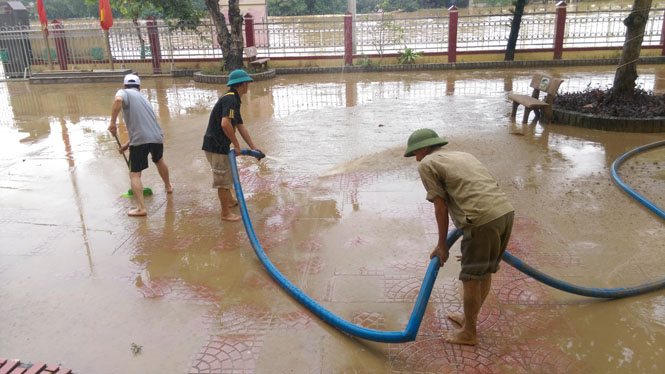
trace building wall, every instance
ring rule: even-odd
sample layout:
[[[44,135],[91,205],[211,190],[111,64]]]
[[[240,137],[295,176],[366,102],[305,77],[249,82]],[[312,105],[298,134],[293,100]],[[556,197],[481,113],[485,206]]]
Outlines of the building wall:
[[[243,16],[250,13],[255,20],[259,20],[266,17],[267,9],[266,4],[267,0],[240,0],[240,11]],[[228,7],[228,0],[220,0],[219,3],[222,10],[227,15]]]

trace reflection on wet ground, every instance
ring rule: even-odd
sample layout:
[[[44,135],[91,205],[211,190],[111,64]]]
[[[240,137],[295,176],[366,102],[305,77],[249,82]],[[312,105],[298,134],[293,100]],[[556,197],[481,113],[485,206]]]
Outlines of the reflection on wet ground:
[[[444,315],[461,310],[456,262],[447,263],[439,275],[417,341],[404,344],[379,344],[348,338],[317,319],[277,287],[255,258],[241,224],[219,223],[219,208],[206,161],[200,149],[209,111],[224,87],[177,79],[145,79],[143,92],[152,103],[165,133],[165,154],[176,192],[168,197],[153,165],[144,174],[144,183],[156,193],[147,199],[148,218],[132,219],[125,214],[132,201],[119,196],[129,188],[126,167],[113,138],[105,131],[116,84],[31,86],[25,83],[0,84],[0,223],[0,323],[2,355],[35,361],[60,362],[81,372],[265,373],[270,372],[322,373],[591,372],[662,372],[665,340],[665,294],[658,292],[623,300],[601,301],[572,296],[543,286],[506,265],[495,277],[491,294],[479,318],[480,343],[476,348],[442,344],[439,331],[452,328]],[[613,133],[559,125],[519,124],[509,118],[508,91],[527,92],[531,72],[490,70],[282,76],[253,84],[243,103],[243,117],[256,144],[270,156],[262,161],[239,159],[240,173],[254,227],[265,251],[282,273],[321,304],[346,319],[371,328],[403,331],[437,237],[432,205],[425,201],[414,160],[401,157],[408,134],[420,127],[432,127],[450,141],[449,148],[472,152],[489,167],[516,207],[517,219],[509,250],[541,270],[572,283],[601,287],[633,285],[663,277],[665,261],[660,255],[665,228],[655,215],[637,205],[611,182],[609,168],[616,157],[637,146],[659,140],[663,134]],[[627,183],[659,205],[664,207],[665,151],[651,151],[624,164],[620,173]],[[611,84],[614,72],[611,66],[549,69],[545,72],[564,78],[563,92]],[[665,67],[642,66],[638,83],[646,89],[664,92]],[[131,343],[143,346],[140,355],[132,355]]]

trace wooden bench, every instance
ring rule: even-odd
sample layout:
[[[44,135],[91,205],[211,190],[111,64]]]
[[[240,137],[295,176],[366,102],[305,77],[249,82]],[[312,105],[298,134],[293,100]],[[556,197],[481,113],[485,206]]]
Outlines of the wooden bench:
[[[525,106],[522,123],[526,124],[530,113],[533,110],[535,114],[535,120],[539,119],[543,113],[547,121],[552,120],[552,104],[559,87],[563,80],[539,74],[535,74],[532,78],[530,85],[533,90],[531,96],[512,93],[507,96],[513,103],[511,117],[515,117],[519,105]],[[541,91],[545,93],[545,96],[541,101],[540,96]]]
[[[257,59],[257,50],[255,46],[250,46],[252,47],[246,47],[244,51],[245,51],[245,54],[248,59],[248,67],[251,66],[259,67],[263,69],[267,69],[267,64],[270,59],[269,58],[265,58]]]

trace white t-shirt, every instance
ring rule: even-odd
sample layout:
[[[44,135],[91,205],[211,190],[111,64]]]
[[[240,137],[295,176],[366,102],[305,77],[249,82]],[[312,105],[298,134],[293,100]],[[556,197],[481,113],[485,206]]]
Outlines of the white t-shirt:
[[[150,103],[145,97],[141,95],[138,89],[132,88],[117,90],[116,97],[121,97],[123,101],[122,106],[122,114],[129,133],[130,145],[138,145],[152,143],[163,144],[163,133],[161,128],[158,124],[152,107]]]

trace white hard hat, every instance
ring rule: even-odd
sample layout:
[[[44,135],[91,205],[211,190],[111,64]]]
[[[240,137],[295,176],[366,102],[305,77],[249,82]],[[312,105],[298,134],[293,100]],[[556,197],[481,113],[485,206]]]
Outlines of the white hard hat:
[[[126,85],[140,85],[140,79],[137,75],[133,74],[127,74],[124,78],[123,82],[125,86]]]

